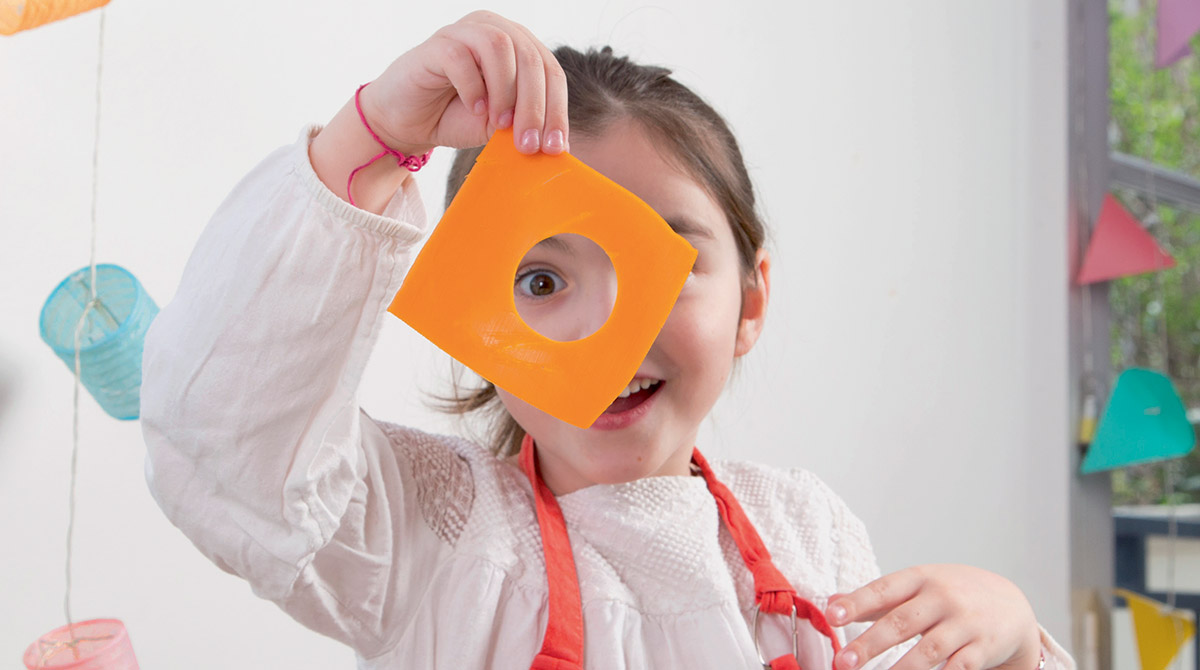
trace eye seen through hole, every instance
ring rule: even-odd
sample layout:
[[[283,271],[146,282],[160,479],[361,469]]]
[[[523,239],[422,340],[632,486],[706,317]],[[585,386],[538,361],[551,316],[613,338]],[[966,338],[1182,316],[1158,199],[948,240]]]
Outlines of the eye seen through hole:
[[[610,259],[600,246],[586,237],[571,233],[563,233],[543,240],[528,251],[519,263],[514,279],[513,295],[518,314],[529,327],[547,338],[558,341],[575,341],[592,335],[608,320],[615,302],[617,291],[616,274]]]

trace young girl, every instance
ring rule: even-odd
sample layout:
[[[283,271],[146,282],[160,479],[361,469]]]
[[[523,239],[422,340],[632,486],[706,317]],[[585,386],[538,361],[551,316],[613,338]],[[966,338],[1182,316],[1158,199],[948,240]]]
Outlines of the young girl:
[[[963,566],[918,566],[880,578],[863,526],[834,494],[807,471],[780,471],[743,463],[707,463],[694,448],[698,427],[715,402],[736,358],[751,350],[763,326],[770,287],[770,261],[738,146],[720,116],[662,69],[637,66],[609,52],[549,51],[524,28],[492,13],[476,12],[432,35],[360,90],[330,122],[269,157],[234,189],[198,243],[173,302],[160,313],[146,341],[142,417],[152,492],[168,516],[212,559],[307,626],[352,645],[362,668],[805,668],[926,670],[943,663],[951,670],[1070,668],[1073,661],[1040,628],[1022,592],[998,575]],[[479,147],[498,129],[511,128],[520,152],[571,153],[647,202],[698,250],[698,258],[667,322],[628,388],[590,429],[573,428],[492,385],[462,399],[462,407],[500,410],[494,449],[376,421],[357,408],[355,391],[384,314],[426,229],[412,171],[433,146]],[[567,246],[548,245],[522,262],[514,287],[517,303],[546,307],[545,326],[555,328],[552,305],[577,289]],[[449,196],[459,187],[477,152],[463,151],[456,160]]]

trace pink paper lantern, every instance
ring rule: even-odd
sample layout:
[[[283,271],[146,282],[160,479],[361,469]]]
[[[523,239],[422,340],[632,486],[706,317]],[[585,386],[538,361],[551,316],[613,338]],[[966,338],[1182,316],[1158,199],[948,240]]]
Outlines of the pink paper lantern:
[[[28,670],[54,669],[59,670],[140,670],[128,634],[122,622],[114,619],[95,619],[61,627],[42,636],[28,647],[24,655],[24,664]]]

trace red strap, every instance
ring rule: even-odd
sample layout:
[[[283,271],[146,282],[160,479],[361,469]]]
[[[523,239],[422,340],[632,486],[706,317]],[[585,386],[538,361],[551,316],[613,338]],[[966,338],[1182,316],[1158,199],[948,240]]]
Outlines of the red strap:
[[[536,510],[541,533],[548,580],[548,622],[541,650],[534,660],[530,670],[582,670],[584,632],[583,628],[581,599],[576,568],[564,517],[555,497],[542,480],[538,471],[531,437],[527,434],[522,443],[519,462],[534,489]]]
[[[736,544],[742,557],[754,580],[756,601],[763,612],[789,616],[794,606],[798,617],[808,620],[815,629],[830,639],[835,654],[840,651],[841,645],[824,615],[814,604],[798,595],[790,583],[774,565],[768,550],[742,508],[730,490],[717,479],[711,468],[698,449],[694,449],[692,461],[699,469],[716,501],[719,513]]]
[[[582,666],[578,663],[557,658],[549,654],[555,652],[548,652],[543,649],[535,658],[531,666],[531,670],[582,670]]]
[[[770,665],[771,670],[802,670],[795,656],[790,654],[786,654],[771,661],[769,665]]]

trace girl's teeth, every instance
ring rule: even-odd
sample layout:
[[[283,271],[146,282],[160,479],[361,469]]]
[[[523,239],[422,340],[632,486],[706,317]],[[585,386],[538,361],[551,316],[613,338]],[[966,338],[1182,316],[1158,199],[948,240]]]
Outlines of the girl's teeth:
[[[628,385],[618,396],[620,398],[625,398],[632,394],[644,389],[647,389],[659,383],[659,380],[643,379],[641,380],[635,380]]]

